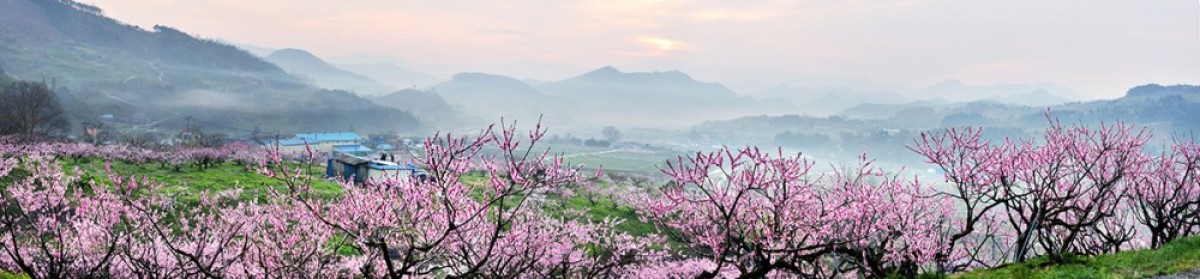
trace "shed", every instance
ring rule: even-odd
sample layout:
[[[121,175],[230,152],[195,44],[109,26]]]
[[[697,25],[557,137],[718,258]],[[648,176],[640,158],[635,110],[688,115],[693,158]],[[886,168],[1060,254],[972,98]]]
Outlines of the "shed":
[[[368,179],[375,179],[394,178],[406,180],[421,172],[414,164],[396,164],[398,163],[370,159],[346,154],[342,154],[336,157],[328,159],[326,173],[327,177],[332,177],[347,180],[351,180],[355,183],[359,184],[363,183]]]

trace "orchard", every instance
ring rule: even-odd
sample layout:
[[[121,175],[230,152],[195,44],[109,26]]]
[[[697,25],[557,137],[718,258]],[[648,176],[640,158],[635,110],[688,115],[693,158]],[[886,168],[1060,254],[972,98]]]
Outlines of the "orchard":
[[[636,213],[636,219],[593,218],[582,212],[560,209],[555,198],[601,190],[592,186],[604,171],[586,171],[540,144],[547,130],[541,124],[526,132],[506,123],[466,137],[438,134],[424,141],[424,157],[419,160],[433,179],[379,179],[359,185],[343,182],[337,195],[318,195],[311,184],[321,176],[308,171],[320,153],[283,154],[276,149],[234,144],[218,148],[150,150],[117,145],[101,146],[76,143],[34,143],[3,140],[0,147],[0,270],[36,278],[746,278],[914,277],[923,274],[944,274],[1041,258],[1064,262],[1068,255],[1095,255],[1160,245],[1200,231],[1200,144],[1180,138],[1159,152],[1146,152],[1150,134],[1144,129],[1121,124],[1067,125],[1054,120],[1040,137],[988,141],[979,129],[950,129],[922,134],[907,147],[944,172],[944,181],[922,181],[897,169],[883,169],[865,154],[855,163],[818,172],[820,164],[802,155],[758,147],[724,148],[669,160],[661,171],[667,183],[609,194],[618,206]],[[125,176],[109,169],[103,177],[88,177],[63,165],[82,160],[200,170],[232,164],[281,182],[284,186],[248,199],[239,189],[205,192],[196,202],[184,202],[162,190],[166,185],[144,177]],[[648,234],[617,229],[624,222],[642,222],[653,228]]]

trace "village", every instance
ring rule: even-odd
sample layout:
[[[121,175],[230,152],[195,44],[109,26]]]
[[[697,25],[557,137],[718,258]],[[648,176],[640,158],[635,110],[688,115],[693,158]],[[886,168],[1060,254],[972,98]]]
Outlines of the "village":
[[[421,147],[421,139],[417,137],[402,137],[395,133],[372,133],[365,136],[355,132],[315,132],[288,134],[247,131],[235,135],[207,130],[200,125],[210,123],[188,123],[186,127],[174,133],[151,127],[149,120],[132,117],[118,117],[111,114],[103,114],[98,117],[96,122],[83,124],[83,137],[77,140],[100,145],[126,145],[154,149],[168,149],[184,147],[217,147],[227,144],[236,143],[267,148],[278,148],[280,152],[287,154],[298,154],[311,151],[314,157],[323,160],[325,165],[325,178],[337,181],[347,181],[359,184],[365,183],[369,179],[379,180],[385,178],[406,180],[410,178],[428,179],[428,173],[419,166],[419,156],[417,152]]]
[[[264,146],[277,146],[281,152],[295,153],[311,151],[315,154],[321,154],[325,157],[327,178],[353,182],[357,184],[365,183],[369,179],[373,180],[390,179],[429,179],[428,173],[417,166],[418,157],[413,151],[417,147],[413,140],[403,139],[394,144],[382,139],[376,140],[364,138],[353,132],[338,132],[334,133],[300,133],[291,138],[264,142]]]

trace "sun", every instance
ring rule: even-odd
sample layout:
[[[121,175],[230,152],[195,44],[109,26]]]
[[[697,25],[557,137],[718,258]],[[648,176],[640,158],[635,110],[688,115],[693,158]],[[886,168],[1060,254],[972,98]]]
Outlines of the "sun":
[[[663,38],[653,37],[641,37],[638,41],[653,48],[653,49],[664,52],[677,50],[682,46],[681,42],[673,40]]]

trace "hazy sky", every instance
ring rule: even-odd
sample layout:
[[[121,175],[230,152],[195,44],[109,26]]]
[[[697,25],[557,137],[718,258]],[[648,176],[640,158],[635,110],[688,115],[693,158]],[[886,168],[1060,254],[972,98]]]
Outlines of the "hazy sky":
[[[324,58],[355,54],[390,55],[404,59],[412,69],[444,76],[461,71],[480,71],[547,80],[566,78],[608,64],[628,71],[683,70],[702,80],[731,84],[736,89],[775,83],[809,84],[821,81],[812,76],[864,78],[877,82],[907,86],[924,86],[954,78],[970,84],[1055,82],[1095,97],[1118,97],[1130,86],[1145,83],[1200,83],[1200,3],[1192,0],[1010,0],[1004,1],[936,0],[887,1],[877,0],[821,1],[637,0],[519,0],[427,1],[341,0],[89,0],[114,18],[140,26],[169,25],[196,35],[275,48],[291,47],[307,49]]]

